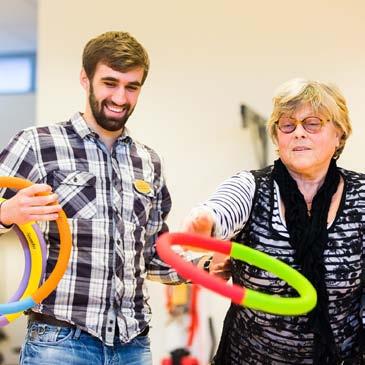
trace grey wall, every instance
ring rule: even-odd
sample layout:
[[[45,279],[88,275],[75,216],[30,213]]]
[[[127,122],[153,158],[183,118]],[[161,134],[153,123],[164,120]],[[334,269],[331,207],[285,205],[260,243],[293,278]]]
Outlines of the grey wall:
[[[35,124],[35,93],[12,95],[0,95],[0,150],[2,150],[8,143],[13,135],[17,133],[19,130]],[[14,292],[20,281],[24,265],[24,259],[19,241],[14,234],[10,233],[1,237],[0,242],[1,251],[0,260],[0,303],[6,302]],[[0,352],[4,357],[4,365],[18,364],[18,356],[13,350],[22,345],[26,324],[26,318],[23,316],[4,328],[3,329],[7,337],[6,341],[0,343]]]
[[[35,93],[28,93],[30,94],[8,95],[0,95],[0,149],[3,149],[7,144],[12,136],[20,130],[35,124]]]

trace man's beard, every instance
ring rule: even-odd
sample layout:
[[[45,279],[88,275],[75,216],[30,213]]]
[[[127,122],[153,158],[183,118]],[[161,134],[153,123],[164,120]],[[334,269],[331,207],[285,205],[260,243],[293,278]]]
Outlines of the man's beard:
[[[90,88],[89,102],[91,109],[93,115],[98,125],[104,129],[110,131],[117,131],[123,129],[129,117],[132,113],[134,109],[133,110],[128,102],[122,106],[125,108],[126,112],[124,116],[120,118],[111,118],[106,116],[104,112],[104,108],[106,104],[106,100],[101,101],[100,106],[96,98],[92,86]]]

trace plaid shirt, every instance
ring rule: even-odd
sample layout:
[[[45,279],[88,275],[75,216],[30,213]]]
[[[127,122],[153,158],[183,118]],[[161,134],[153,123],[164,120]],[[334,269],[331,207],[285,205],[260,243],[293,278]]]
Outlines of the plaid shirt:
[[[158,234],[167,230],[165,219],[171,207],[170,196],[163,177],[160,158],[154,151],[132,139],[126,130],[116,141],[111,152],[102,143],[97,134],[90,129],[81,115],[77,113],[69,121],[46,127],[32,127],[19,132],[0,155],[0,175],[24,177],[36,183],[47,183],[53,187],[67,216],[72,233],[72,252],[67,271],[55,291],[38,306],[35,310],[74,324],[102,340],[105,344],[112,345],[114,341],[115,329],[118,324],[121,342],[127,342],[142,332],[152,318],[145,281],[146,277],[168,284],[177,284],[183,282],[177,273],[159,259],[155,249],[155,241]],[[59,237],[55,222],[39,223],[48,246],[47,278],[58,259]],[[0,196],[11,197],[15,192],[2,188]],[[191,255],[184,254],[189,261],[195,261]]]

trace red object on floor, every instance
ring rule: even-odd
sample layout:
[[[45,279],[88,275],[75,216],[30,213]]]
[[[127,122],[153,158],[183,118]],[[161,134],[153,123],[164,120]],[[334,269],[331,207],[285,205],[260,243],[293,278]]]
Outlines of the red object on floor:
[[[180,364],[181,365],[199,365],[198,361],[196,358],[189,356],[185,356],[187,357],[182,358]],[[170,358],[166,358],[162,360],[161,365],[172,365],[172,361]]]
[[[198,328],[199,322],[199,317],[197,309],[198,292],[200,288],[196,285],[191,285],[191,295],[189,312],[190,316],[190,323],[188,333],[188,341],[187,346],[189,349],[192,345],[194,337]],[[190,365],[188,362],[186,365]]]

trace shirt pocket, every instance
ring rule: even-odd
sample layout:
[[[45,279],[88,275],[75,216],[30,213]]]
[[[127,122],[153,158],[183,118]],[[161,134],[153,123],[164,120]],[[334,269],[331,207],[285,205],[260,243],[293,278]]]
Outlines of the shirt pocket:
[[[153,204],[155,198],[155,194],[154,189],[152,184],[149,185],[152,187],[150,191],[145,193],[139,191],[133,186],[133,212],[135,224],[136,223],[143,226],[147,224]]]
[[[96,197],[96,176],[89,172],[85,171],[72,171],[58,170],[53,172],[53,186],[54,192],[58,194],[58,199],[68,218],[78,218],[89,219],[95,216],[97,212]]]

